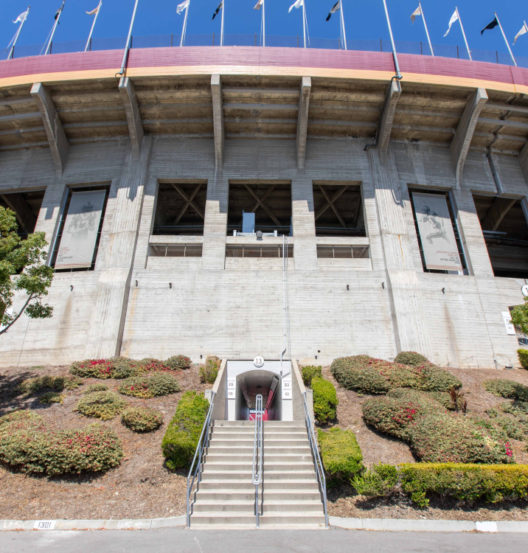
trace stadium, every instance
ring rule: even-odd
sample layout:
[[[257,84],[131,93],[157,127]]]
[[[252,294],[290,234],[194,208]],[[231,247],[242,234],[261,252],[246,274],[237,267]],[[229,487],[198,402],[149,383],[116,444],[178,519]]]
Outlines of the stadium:
[[[528,69],[496,63],[387,52],[247,46],[134,47],[122,65],[123,49],[21,57],[0,62],[0,204],[15,210],[22,232],[43,231],[50,246],[49,261],[56,270],[49,297],[55,315],[45,320],[20,319],[0,343],[0,363],[6,367],[69,362],[77,358],[117,356],[163,358],[182,350],[198,361],[211,353],[228,359],[285,358],[326,362],[340,355],[365,353],[390,360],[401,350],[419,351],[438,364],[465,368],[517,366],[518,337],[509,321],[509,308],[523,302],[522,288],[528,277]]]

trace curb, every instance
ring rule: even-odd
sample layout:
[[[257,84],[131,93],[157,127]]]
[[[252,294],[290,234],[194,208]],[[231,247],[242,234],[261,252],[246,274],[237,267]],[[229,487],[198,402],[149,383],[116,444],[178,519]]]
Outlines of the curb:
[[[452,533],[467,532],[490,533],[528,533],[528,521],[476,521],[405,519],[370,519],[330,517],[330,527],[351,530],[395,532],[447,532]],[[0,531],[28,531],[32,530],[45,531],[116,530],[143,530],[167,528],[185,528],[186,516],[167,518],[143,519],[126,519],[120,520],[106,519],[84,520],[32,520],[28,521],[14,520],[0,520]]]

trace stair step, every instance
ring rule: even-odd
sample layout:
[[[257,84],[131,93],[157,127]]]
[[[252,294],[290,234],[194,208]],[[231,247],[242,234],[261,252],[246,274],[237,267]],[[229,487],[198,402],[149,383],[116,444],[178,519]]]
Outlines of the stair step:
[[[289,447],[285,446],[270,446],[266,445],[265,450],[265,455],[271,455],[281,453],[290,454],[311,455],[311,449],[307,446],[293,446]],[[208,449],[208,454],[214,453],[215,454],[222,454],[226,453],[241,454],[249,453],[253,455],[253,446],[222,446],[215,443],[210,445]]]
[[[202,477],[202,482],[210,480],[239,480],[244,479],[247,481],[251,482],[252,477],[252,473],[251,469],[245,471],[239,470],[228,471],[224,470],[216,470],[208,468],[206,464]],[[312,470],[306,470],[286,473],[283,471],[269,471],[265,472],[265,479],[266,485],[276,481],[291,480],[306,480],[315,481],[315,472],[312,467]]]
[[[251,489],[245,489],[239,490],[228,488],[217,487],[209,490],[200,488],[197,494],[197,501],[201,502],[202,500],[209,501],[254,501],[255,494],[253,485]],[[268,501],[283,501],[308,500],[317,501],[321,504],[319,491],[310,489],[308,490],[299,489],[287,490],[269,490],[265,489],[263,493],[265,503]]]
[[[310,479],[280,480],[270,481],[266,479],[265,484],[265,494],[267,491],[296,490],[306,491],[310,490],[319,492],[319,488],[315,476]],[[223,479],[206,478],[201,481],[199,487],[199,491],[206,490],[211,491],[228,486],[230,490],[243,491],[250,491],[254,494],[254,487],[251,482],[251,478],[247,479],[228,479],[228,483]]]
[[[302,463],[307,464],[313,464],[311,452],[305,454],[293,453],[295,454],[281,453],[272,454],[266,451],[264,454],[264,466],[268,465],[272,463],[277,463],[297,466]],[[232,465],[237,464],[248,464],[252,465],[253,457],[253,452],[249,453],[240,453],[236,452],[231,454],[227,453],[209,452],[206,457],[206,462],[211,463],[228,463]]]

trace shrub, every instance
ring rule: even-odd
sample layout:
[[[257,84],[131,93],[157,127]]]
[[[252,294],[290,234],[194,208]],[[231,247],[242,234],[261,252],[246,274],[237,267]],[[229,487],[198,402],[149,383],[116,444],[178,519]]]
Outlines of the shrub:
[[[484,385],[487,391],[497,396],[528,402],[528,386],[509,380],[503,379],[485,380]]]
[[[147,399],[155,397],[168,395],[180,391],[180,387],[178,382],[171,374],[157,373],[147,376],[139,376],[126,379],[121,384],[118,389],[119,393],[130,396]]]
[[[369,365],[370,360],[377,361],[365,355],[339,358],[333,361],[331,365],[331,370],[332,374],[338,383],[344,388],[370,394],[385,394],[389,389],[389,385],[386,379],[375,369]]]
[[[64,397],[61,393],[50,391],[52,392],[46,392],[40,396],[39,397],[38,399],[40,403],[47,405],[54,404],[52,403],[57,403],[62,404],[63,402]]]
[[[177,355],[169,358],[165,361],[165,365],[171,370],[185,370],[191,368],[192,362],[190,358],[186,356],[182,355]]]
[[[330,382],[320,377],[315,377],[312,379],[313,399],[313,405],[315,418],[319,424],[325,424],[336,419],[336,409],[338,402],[336,391],[334,385]]]
[[[64,389],[70,391],[74,390],[79,387],[83,385],[83,383],[84,383],[82,379],[76,376],[69,376],[64,378]]]
[[[163,422],[163,414],[157,410],[147,407],[129,407],[122,413],[121,420],[123,424],[135,432],[144,433],[153,431],[160,427]]]
[[[27,411],[19,411],[0,418],[0,462],[9,468],[29,474],[42,474],[52,476],[67,474],[103,472],[120,464],[123,454],[119,439],[113,432],[100,425],[91,425],[82,429],[65,431],[55,431],[47,429],[39,416]]]
[[[310,388],[312,380],[314,377],[318,377],[322,378],[322,366],[317,366],[310,365],[308,366],[302,366],[302,376],[304,384]]]
[[[59,392],[63,391],[65,383],[64,377],[43,376],[41,377],[30,378],[23,381],[19,386],[19,391],[24,394],[31,395],[43,392]]]
[[[96,384],[89,385],[83,393],[87,394],[95,392],[107,391],[108,390],[108,386],[102,383],[94,383]]]
[[[398,354],[394,360],[395,364],[396,363],[413,366],[418,366],[429,363],[428,359],[422,355],[416,352],[412,351],[403,351]]]
[[[351,483],[355,476],[359,475],[364,469],[362,462],[362,454],[354,433],[350,430],[345,430],[335,427],[327,431],[319,430],[318,434],[318,438],[322,461],[327,475],[329,479],[330,484],[347,483]]]
[[[157,372],[170,371],[171,369],[163,362],[157,359],[153,358],[146,358],[135,362],[137,365],[137,374],[152,372]]]
[[[526,349],[518,349],[517,351],[520,364],[524,369],[528,369],[528,350]]]
[[[372,467],[372,469],[366,471],[362,474],[355,477],[353,481],[353,486],[360,495],[371,497],[382,497],[390,495],[394,491],[399,479],[397,467],[385,464],[379,464]]]
[[[445,411],[443,407],[437,402],[424,393],[407,389],[396,389],[389,392],[389,396],[382,398],[373,398],[364,402],[362,408],[364,421],[370,426],[380,432],[406,441],[410,440],[409,429],[418,418],[426,414],[431,414]]]
[[[73,375],[84,378],[91,378],[108,379],[112,378],[121,379],[130,377],[139,373],[138,362],[121,357],[106,359],[92,359],[76,362],[71,365],[70,371]]]
[[[504,466],[500,465],[453,464],[404,464],[399,467],[401,484],[403,491],[411,496],[411,500],[421,507],[426,507],[429,503],[429,497],[435,496],[441,499],[452,499],[466,503],[473,504],[478,502],[489,503],[495,503],[507,500],[514,501],[528,498],[528,465],[522,465]]]
[[[76,411],[77,411],[85,416],[99,418],[102,420],[110,420],[120,413],[127,405],[123,399],[113,392],[107,391],[101,391],[99,392],[94,392],[84,395],[77,404]]]
[[[203,383],[208,383],[213,384],[215,381],[220,367],[221,361],[218,357],[210,356],[206,358],[205,365],[200,367],[199,371],[200,381]]]
[[[523,440],[528,437],[528,426],[525,427],[513,416],[501,413],[496,409],[488,409],[487,413],[494,425],[501,429],[504,434],[509,438],[519,440]]]
[[[494,439],[486,429],[478,426],[474,421],[461,415],[442,413],[426,414],[418,418],[408,429],[411,449],[416,457],[422,461],[427,462],[482,463],[509,463],[513,461],[510,447],[505,438],[501,440]]]
[[[190,391],[183,394],[179,402],[174,416],[170,422],[162,441],[162,451],[165,458],[167,467],[172,470],[189,467],[192,461],[209,407],[209,402],[204,396],[194,392]]]
[[[414,368],[418,371],[420,379],[419,389],[427,391],[442,392],[448,392],[452,389],[456,390],[462,387],[462,382],[457,378],[446,370],[434,365],[425,365]]]

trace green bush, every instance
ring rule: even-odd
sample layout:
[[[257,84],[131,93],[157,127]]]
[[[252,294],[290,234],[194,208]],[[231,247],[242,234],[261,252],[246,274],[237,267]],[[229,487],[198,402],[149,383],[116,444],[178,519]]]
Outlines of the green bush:
[[[83,393],[87,394],[95,392],[107,391],[108,390],[108,386],[102,383],[94,383],[96,384],[89,385]]]
[[[518,349],[517,351],[520,364],[524,369],[528,369],[528,350],[526,349]]]
[[[154,358],[146,358],[135,362],[137,369],[137,374],[159,372],[170,371],[171,369],[164,362]],[[133,376],[132,374],[128,376]]]
[[[372,398],[364,402],[362,406],[363,416],[365,423],[380,432],[406,441],[410,440],[409,430],[418,419],[426,414],[443,413],[445,408],[426,394],[418,391],[406,389],[396,389],[389,392],[388,397]]]
[[[514,381],[503,379],[485,380],[484,385],[487,391],[497,396],[528,402],[528,386],[519,383]]]
[[[336,409],[338,402],[336,391],[334,386],[331,382],[319,377],[314,377],[311,382],[313,393],[313,403],[315,419],[320,424],[324,425],[332,421],[336,420]]]
[[[367,470],[362,474],[355,477],[353,481],[353,485],[358,494],[369,497],[384,497],[390,495],[395,489],[398,483],[399,477],[397,467],[385,464],[379,464],[373,466],[371,470]]]
[[[41,376],[24,380],[19,386],[19,392],[28,395],[33,395],[42,393],[61,392],[64,390],[72,390],[82,385],[82,379],[76,377],[50,376]]]
[[[64,395],[57,392],[49,391],[51,392],[45,392],[44,394],[40,395],[38,399],[40,403],[44,404],[45,405],[49,405],[55,403],[63,404]]]
[[[430,363],[428,359],[422,355],[416,352],[410,351],[403,351],[398,354],[394,360],[395,364],[396,363],[413,366],[418,366]]]
[[[491,436],[487,429],[483,428],[470,419],[461,415],[441,413],[426,414],[418,418],[415,423],[408,428],[410,446],[415,456],[420,460],[425,462],[482,463],[492,464],[513,462],[511,450],[505,436],[500,441]]]
[[[19,411],[0,418],[0,463],[14,470],[30,474],[40,474],[52,476],[72,474],[104,472],[120,464],[123,454],[119,439],[113,432],[100,425],[94,424],[79,430],[57,431],[47,429],[39,416],[27,411]]]
[[[331,371],[334,376],[341,386],[364,393],[373,394],[383,394],[394,388],[412,388],[427,391],[446,392],[453,388],[458,389],[463,385],[457,378],[447,371],[428,363],[416,366],[399,364],[369,357],[364,355],[338,358],[331,364]]]
[[[314,377],[318,377],[322,378],[322,366],[317,366],[309,365],[302,367],[302,376],[304,384],[309,387],[311,386],[311,382]]]
[[[122,413],[121,420],[123,424],[132,430],[139,433],[151,432],[160,427],[163,422],[163,414],[157,410],[147,407],[129,407]]]
[[[166,464],[169,469],[174,470],[181,468],[189,468],[192,461],[209,407],[209,402],[204,396],[195,392],[190,391],[183,394],[177,406],[175,414],[169,424],[162,441],[162,450],[163,454],[166,459]]]
[[[319,430],[318,435],[318,439],[323,465],[331,486],[341,483],[351,483],[356,476],[363,472],[364,468],[362,461],[362,454],[354,433],[350,430],[345,430],[335,427],[327,431]]]
[[[98,418],[102,420],[110,420],[120,413],[127,405],[123,399],[113,392],[107,391],[101,391],[99,392],[94,392],[84,395],[77,404],[76,411],[77,411],[85,416]]]
[[[206,357],[205,365],[201,366],[199,370],[200,381],[203,383],[208,383],[213,384],[217,377],[219,369],[220,369],[221,361],[218,357],[212,356]]]
[[[171,370],[185,370],[191,368],[192,362],[190,358],[186,356],[182,355],[175,355],[177,356],[172,356],[165,361],[165,365]]]
[[[122,357],[118,357],[107,359],[92,359],[76,362],[71,365],[70,371],[73,375],[84,378],[88,378],[111,379],[109,378],[121,379],[128,378],[135,375],[139,372],[138,362]]]
[[[528,426],[523,425],[515,418],[517,417],[511,415],[502,413],[496,409],[490,409],[486,411],[494,425],[502,430],[503,433],[509,438],[519,440],[523,440],[528,438]]]
[[[118,389],[119,393],[124,395],[147,399],[155,397],[169,395],[180,391],[180,387],[178,382],[172,375],[164,373],[156,373],[146,376],[138,376],[126,379],[121,383]]]
[[[482,465],[470,464],[464,465],[448,463],[444,464],[404,464],[399,467],[400,477],[402,490],[409,495],[414,503],[421,507],[426,507],[429,503],[430,496],[442,499],[452,499],[469,504],[482,503],[496,503],[507,500],[512,501],[522,500],[528,498],[528,465]]]
[[[331,370],[332,374],[338,383],[344,388],[368,394],[385,394],[390,388],[386,378],[375,369],[368,364],[372,361],[378,361],[365,355],[359,355],[357,356],[345,357],[334,360],[331,365]]]

